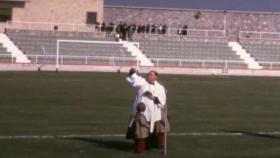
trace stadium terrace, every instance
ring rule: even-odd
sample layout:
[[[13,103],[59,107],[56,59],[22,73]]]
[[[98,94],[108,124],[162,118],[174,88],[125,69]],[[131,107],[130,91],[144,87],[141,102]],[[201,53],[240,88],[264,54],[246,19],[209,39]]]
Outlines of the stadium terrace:
[[[279,43],[280,31],[279,18],[280,14],[276,12],[259,12],[224,10],[203,9],[199,8],[189,9],[169,7],[160,7],[137,5],[122,5],[100,0],[86,0],[81,3],[71,0],[59,0],[47,1],[39,0],[13,1],[1,0],[0,5],[0,53],[1,70],[60,71],[112,71],[125,72],[131,67],[135,67],[144,72],[155,69],[162,73],[220,75],[279,76],[280,57],[278,51],[280,47]]]

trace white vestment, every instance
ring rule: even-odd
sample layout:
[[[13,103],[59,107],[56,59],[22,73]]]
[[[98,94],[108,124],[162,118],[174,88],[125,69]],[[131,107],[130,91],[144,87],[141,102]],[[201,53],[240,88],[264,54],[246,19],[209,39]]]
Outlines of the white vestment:
[[[128,77],[127,76],[127,80],[132,86],[137,88],[137,94],[133,105],[131,109],[131,113],[133,117],[136,113],[136,107],[139,102],[143,102],[146,106],[146,111],[145,109],[144,115],[146,118],[150,123],[150,132],[152,133],[154,129],[154,126],[155,122],[161,120],[161,109],[163,109],[166,103],[166,93],[164,88],[160,83],[156,81],[152,84],[148,83],[145,79],[135,73],[134,74]],[[155,102],[142,94],[146,92],[146,91],[150,92],[154,96],[158,98],[159,102],[160,103],[155,103]]]

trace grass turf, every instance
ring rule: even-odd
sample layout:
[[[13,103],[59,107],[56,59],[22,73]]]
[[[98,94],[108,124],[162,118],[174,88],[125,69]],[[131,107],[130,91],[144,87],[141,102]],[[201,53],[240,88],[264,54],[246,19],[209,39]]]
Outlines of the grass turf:
[[[159,79],[168,90],[168,103],[173,133],[190,132],[244,132],[243,136],[169,136],[168,145],[168,157],[215,158],[238,158],[279,157],[280,153],[278,149],[280,142],[279,136],[263,135],[256,134],[261,131],[266,132],[280,131],[279,96],[280,78],[252,77],[185,76],[171,75],[162,75]],[[60,135],[77,134],[81,135],[118,134],[124,134],[128,123],[129,111],[135,95],[135,91],[124,79],[127,74],[113,73],[72,73],[61,72],[57,73],[51,72],[0,72],[0,79],[0,114],[0,136],[39,135]],[[56,158],[89,157],[139,157],[132,153],[133,143],[121,137],[90,137],[90,138],[24,139],[0,139],[0,157],[10,158],[19,157],[37,158],[52,157]],[[141,157],[163,157],[156,149],[146,153]]]

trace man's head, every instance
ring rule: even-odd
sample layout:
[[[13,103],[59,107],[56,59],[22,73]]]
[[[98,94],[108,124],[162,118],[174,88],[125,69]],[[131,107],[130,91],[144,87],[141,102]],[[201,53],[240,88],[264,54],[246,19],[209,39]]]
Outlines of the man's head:
[[[158,74],[156,71],[152,70],[153,71],[150,71],[147,75],[146,79],[149,83],[154,84],[155,81],[157,80]]]

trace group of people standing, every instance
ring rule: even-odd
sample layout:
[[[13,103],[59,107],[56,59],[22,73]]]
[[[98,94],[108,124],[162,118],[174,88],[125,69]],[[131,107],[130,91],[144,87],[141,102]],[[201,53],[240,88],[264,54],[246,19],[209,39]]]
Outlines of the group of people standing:
[[[113,23],[111,23],[107,24],[103,22],[102,24],[96,24],[96,26],[95,28],[97,31],[106,32],[106,35],[109,36],[113,33],[111,32],[117,33],[114,35],[118,36],[119,39],[131,41],[133,40],[132,37],[134,33],[142,33],[161,34],[166,34],[168,28],[167,25],[163,24],[156,25],[154,24],[137,24],[139,25],[133,24],[129,24],[122,22],[121,22],[117,25],[116,25]]]
[[[95,29],[96,31],[105,32],[107,37],[114,37],[117,41],[121,39],[122,40],[133,41],[133,34],[137,33],[139,34],[143,33],[150,34],[166,34],[168,31],[168,27],[166,24],[161,24],[157,25],[153,24],[137,24],[139,25],[133,24],[129,24],[122,22],[116,25],[115,24],[111,22],[112,23],[107,24],[103,22],[102,24],[97,23],[95,26]],[[188,25],[180,25],[182,24],[178,25],[177,30],[177,35],[185,35],[185,37],[188,33]],[[173,29],[172,28],[169,28],[169,29]],[[174,29],[176,29],[177,28],[173,28]]]
[[[127,134],[127,138],[135,139],[135,153],[141,154],[148,148],[155,147],[159,149],[164,154],[165,139],[165,135],[168,130],[169,132],[169,124],[167,119],[166,104],[166,91],[163,85],[162,85],[157,81],[158,73],[155,71],[150,71],[147,75],[146,79],[138,75],[135,69],[130,69],[128,77],[126,79],[131,85],[137,89],[137,94],[133,105],[131,109],[131,116]]]

